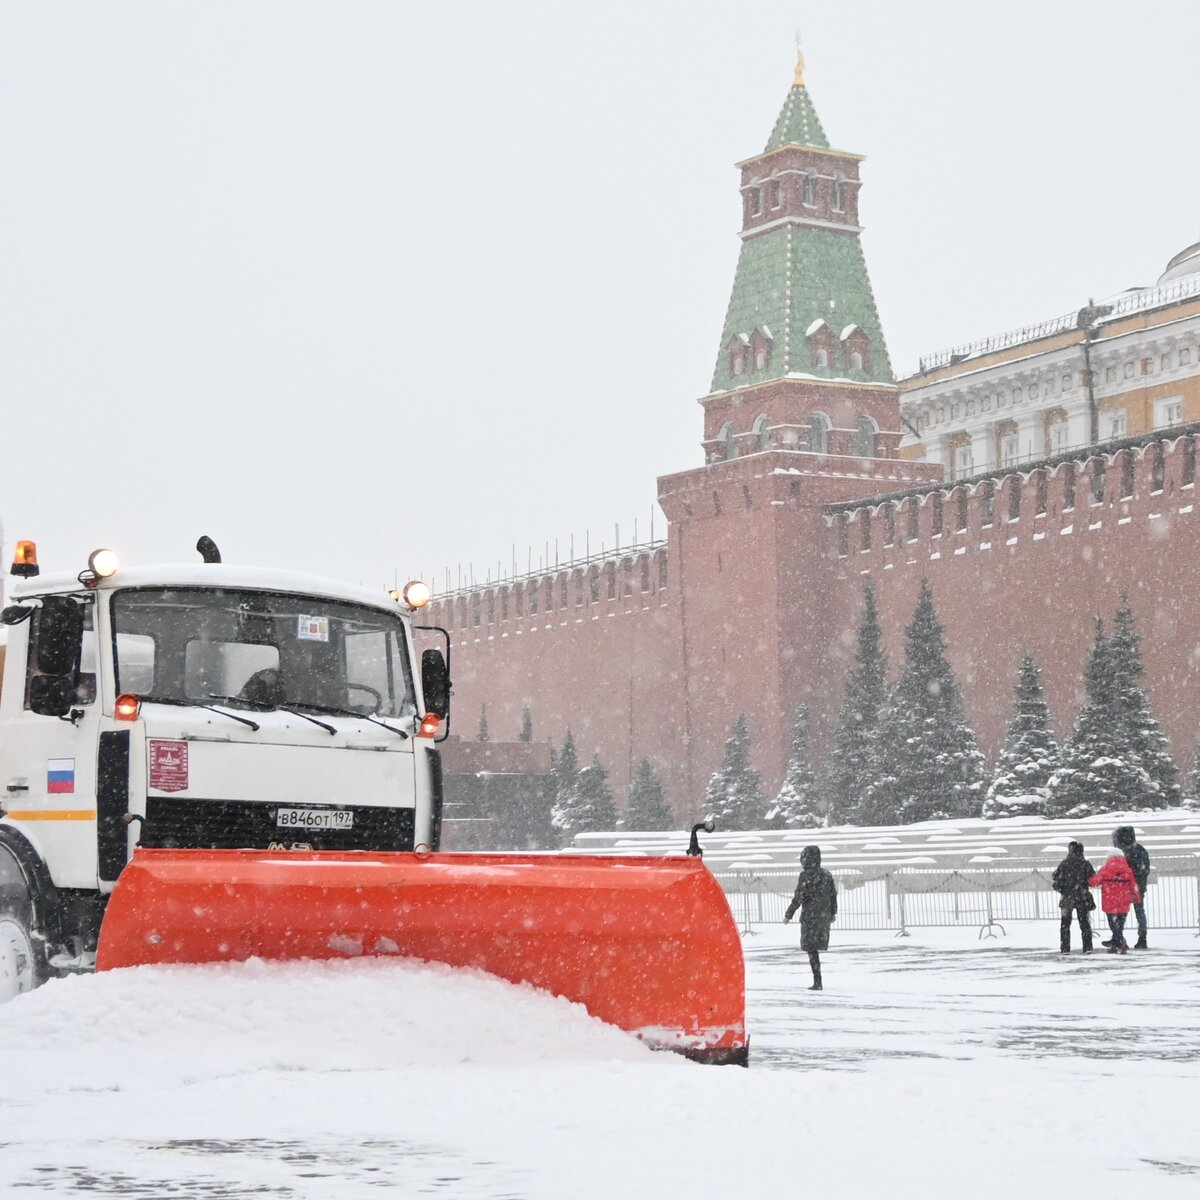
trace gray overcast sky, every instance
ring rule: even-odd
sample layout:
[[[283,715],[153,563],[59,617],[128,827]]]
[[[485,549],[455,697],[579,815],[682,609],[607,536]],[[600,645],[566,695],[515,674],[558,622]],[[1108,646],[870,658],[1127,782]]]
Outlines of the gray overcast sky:
[[[0,505],[8,547],[21,535],[38,539],[44,568],[78,568],[92,546],[114,545],[128,562],[190,560],[197,535],[212,533],[231,560],[305,568],[371,584],[474,562],[476,574],[570,544],[647,534],[656,475],[698,464],[701,415],[737,255],[737,160],[760,152],[791,82],[794,28],[803,27],[810,89],[833,146],[864,154],[863,237],[894,364],[909,371],[920,353],[1074,309],[1087,298],[1154,281],[1170,255],[1200,236],[1198,6],[1192,3],[783,3],[365,3],[0,3],[0,390],[6,415]]]

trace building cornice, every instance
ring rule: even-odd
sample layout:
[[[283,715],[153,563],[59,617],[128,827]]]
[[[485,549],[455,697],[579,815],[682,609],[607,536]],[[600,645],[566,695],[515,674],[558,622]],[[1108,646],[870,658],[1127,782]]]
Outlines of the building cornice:
[[[825,148],[794,143],[788,143],[773,149],[734,164],[739,169],[743,169],[753,164],[789,151],[800,151],[821,156],[829,156],[857,162],[864,161],[865,156],[848,152]]]
[[[777,388],[782,384],[814,386],[824,389],[849,389],[864,391],[897,392],[898,388],[896,384],[868,381],[860,382],[851,380],[829,379],[805,375],[778,376],[758,383],[711,393],[697,401],[703,406],[732,396],[758,392],[770,388]]]
[[[787,226],[805,226],[826,229],[843,233],[860,234],[865,227],[844,222],[838,222],[814,218],[791,216],[785,216],[752,228],[740,231],[739,235],[742,240],[748,240],[759,235]]]

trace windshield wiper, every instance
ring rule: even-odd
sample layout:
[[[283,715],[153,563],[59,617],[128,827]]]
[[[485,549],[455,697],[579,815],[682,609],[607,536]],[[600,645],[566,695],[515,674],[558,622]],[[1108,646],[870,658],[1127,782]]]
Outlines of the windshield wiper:
[[[338,731],[335,727],[310,715],[284,705],[278,705],[279,710],[302,718],[320,727],[325,730],[331,735],[336,735]]]
[[[260,725],[255,721],[195,700],[189,700],[151,696],[140,697],[142,703],[153,703],[181,707],[193,707],[207,710],[229,718],[249,727],[256,732],[260,730]]]
[[[403,739],[407,739],[409,735],[404,731],[394,727],[372,716],[347,707],[323,705],[307,701],[300,702],[293,699],[292,703],[317,712],[333,715],[338,715],[365,720],[378,725],[398,735]]]

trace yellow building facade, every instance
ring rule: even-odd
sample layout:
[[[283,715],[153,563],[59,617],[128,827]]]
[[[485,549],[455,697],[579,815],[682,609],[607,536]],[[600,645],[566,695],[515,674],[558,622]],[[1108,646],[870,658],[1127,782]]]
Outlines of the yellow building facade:
[[[899,456],[941,464],[950,479],[1015,467],[1088,445],[1200,421],[1200,246],[1199,242],[1175,255],[1154,287],[1133,289],[1072,314],[923,357],[918,373],[900,382],[906,430]]]

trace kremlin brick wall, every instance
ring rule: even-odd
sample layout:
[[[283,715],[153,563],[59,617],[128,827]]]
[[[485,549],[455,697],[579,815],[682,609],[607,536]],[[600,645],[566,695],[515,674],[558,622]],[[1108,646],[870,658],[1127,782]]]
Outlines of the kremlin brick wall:
[[[670,522],[667,544],[438,601],[431,618],[452,631],[456,733],[471,738],[485,703],[493,738],[515,737],[525,703],[533,712],[536,739],[559,743],[570,726],[583,762],[598,752],[621,799],[632,767],[644,756],[658,769],[681,822],[702,813],[704,786],[720,760],[731,723],[744,711],[750,723],[755,761],[770,792],[783,780],[795,705],[810,706],[816,756],[821,759],[838,718],[866,581],[874,585],[893,678],[902,662],[903,638],[922,578],[930,580],[971,724],[989,758],[998,752],[1012,708],[1012,690],[1020,657],[1027,648],[1037,658],[1060,735],[1066,735],[1083,699],[1083,667],[1097,616],[1109,617],[1127,594],[1142,636],[1147,689],[1182,769],[1189,763],[1200,722],[1200,522],[1194,507],[1196,432],[1169,439],[1153,438],[956,486],[930,486],[927,465],[768,451],[660,479],[660,500]]]

